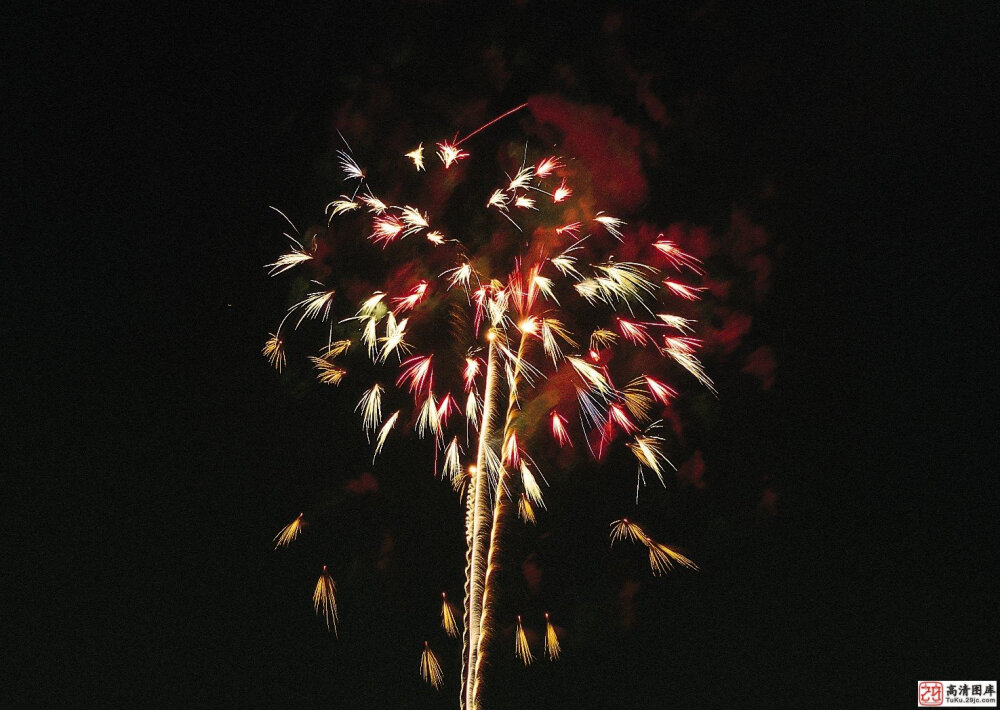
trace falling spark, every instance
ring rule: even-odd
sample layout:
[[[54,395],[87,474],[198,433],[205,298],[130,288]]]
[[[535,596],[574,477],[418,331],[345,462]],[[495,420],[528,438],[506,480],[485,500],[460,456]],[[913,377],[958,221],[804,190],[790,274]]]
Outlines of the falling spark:
[[[544,615],[546,620],[546,632],[544,650],[545,654],[551,661],[555,661],[559,659],[561,650],[558,638],[554,628],[550,620],[550,616],[547,611]]]
[[[558,361],[563,358],[563,353],[557,341],[557,337],[570,347],[577,347],[577,343],[571,338],[568,331],[559,320],[550,318],[546,318],[541,320],[541,336],[544,352],[552,361],[554,366],[558,366]]]
[[[531,198],[524,196],[518,196],[514,201],[514,205],[519,208],[536,210],[538,209],[535,205],[535,200]]]
[[[687,300],[693,301],[700,298],[698,292],[705,290],[703,287],[693,287],[666,279],[663,282],[673,293]]]
[[[324,358],[312,356],[308,358],[314,365],[318,371],[317,378],[322,384],[338,385],[346,374],[346,370],[338,367]]]
[[[337,635],[337,609],[335,597],[336,586],[334,581],[327,571],[328,566],[324,565],[313,594],[314,612],[318,615],[323,614],[327,629]]]
[[[674,389],[650,376],[644,374],[643,378],[650,392],[655,399],[663,404],[668,404],[671,398],[677,394]]]
[[[519,449],[516,432],[511,432],[503,446],[503,464],[509,466],[517,466],[520,462]]]
[[[626,541],[630,540],[644,544],[647,537],[642,528],[637,524],[626,519],[614,520],[610,525],[611,529],[610,534],[611,546],[618,540]]]
[[[388,206],[380,199],[369,193],[370,194],[359,196],[359,199],[368,206],[369,212],[377,215],[381,215],[388,210]]]
[[[404,237],[429,227],[427,214],[421,214],[419,210],[410,206],[405,206],[400,209],[400,215],[405,227],[403,234]]]
[[[378,217],[373,222],[373,232],[370,238],[377,244],[381,243],[384,249],[391,242],[398,238],[403,231],[406,225],[392,214]]]
[[[341,195],[340,198],[332,201],[326,205],[325,212],[330,212],[330,220],[337,216],[356,210],[360,209],[360,204],[345,195]]]
[[[376,444],[374,452],[373,461],[381,451],[388,435],[394,426],[401,412],[397,411],[388,418],[382,427],[376,439]]]
[[[675,268],[679,272],[683,266],[698,274],[703,276],[704,272],[701,266],[702,262],[697,258],[682,251],[678,248],[676,244],[668,240],[658,240],[652,246],[660,251]]]
[[[362,427],[366,435],[375,430],[381,420],[381,398],[384,391],[380,384],[375,384],[372,388],[366,391],[362,397],[354,411],[362,411]]]
[[[408,296],[402,297],[394,298],[393,303],[397,304],[394,310],[397,314],[413,309],[424,297],[428,288],[428,282],[422,279],[411,291]]]
[[[573,190],[568,186],[565,178],[552,194],[553,203],[560,203],[566,200],[573,194]]]
[[[674,315],[664,314],[657,314],[657,317],[668,326],[676,329],[682,332],[693,332],[693,328],[689,325],[695,321]]]
[[[481,361],[476,358],[466,358],[466,366],[463,373],[464,389],[470,392],[475,385],[475,379],[480,373]]]
[[[636,346],[641,346],[651,341],[648,331],[648,325],[641,323],[633,322],[619,317],[618,325],[622,335]]]
[[[452,480],[461,473],[461,466],[460,457],[461,453],[457,435],[448,446],[445,451],[442,473],[442,478]]]
[[[519,498],[518,505],[518,517],[527,524],[536,524],[536,518],[534,510],[526,495],[522,493]]]
[[[301,512],[298,517],[286,526],[274,537],[275,549],[282,547],[286,547],[298,537],[303,527],[303,515]]]
[[[302,306],[303,312],[296,325],[296,329],[307,318],[313,319],[321,315],[321,321],[325,322],[329,315],[335,290],[331,289],[326,291],[319,291],[308,294],[307,298],[292,306],[291,311]]]
[[[422,653],[420,663],[420,674],[424,681],[432,685],[435,689],[439,689],[443,683],[443,675],[441,667],[435,655],[429,648],[429,644],[425,640],[425,647]]]
[[[507,190],[509,192],[513,192],[519,189],[525,189],[530,186],[534,171],[533,167],[529,166],[520,168],[519,170],[513,179],[511,179]]]
[[[638,427],[631,421],[619,405],[613,404],[608,408],[609,420],[614,421],[627,435],[638,431]]]
[[[572,442],[566,427],[567,420],[556,412],[551,412],[551,430],[554,437],[561,447],[572,446]]]
[[[440,426],[440,422],[437,411],[437,403],[433,393],[429,393],[420,410],[415,426],[415,430],[420,438],[424,438],[428,433],[439,434],[441,430]]]
[[[610,384],[604,375],[598,369],[579,357],[569,356],[567,359],[577,373],[587,384],[589,388],[602,396],[610,396],[613,390]]]
[[[440,158],[446,169],[450,168],[457,161],[468,157],[468,153],[460,150],[456,144],[451,144],[447,142],[442,142],[437,144],[438,148],[437,155]]]
[[[521,615],[517,616],[517,625],[515,639],[515,652],[517,657],[527,666],[533,662],[534,658],[531,652],[525,633],[523,629]]]
[[[421,171],[425,170],[423,155],[423,143],[421,142],[418,147],[407,153],[404,153],[405,157],[410,158],[413,162],[417,171]]]
[[[496,207],[502,211],[506,211],[510,200],[501,189],[496,189],[491,195],[487,202],[487,207]]]
[[[429,231],[426,235],[427,240],[436,245],[439,246],[444,244],[446,240],[444,235],[439,231],[435,230],[433,231]]]
[[[364,180],[365,176],[364,172],[358,165],[350,154],[342,150],[338,150],[336,153],[339,159],[339,163],[341,168],[345,174],[345,180],[349,180],[353,179]]]
[[[699,568],[693,561],[668,547],[651,539],[648,538],[644,541],[648,548],[650,565],[653,572],[657,576],[665,574],[673,568],[673,564],[676,563],[691,570],[699,570]]]
[[[627,443],[627,447],[631,450],[639,462],[641,466],[645,466],[654,472],[664,486],[666,485],[663,476],[664,469],[663,464],[665,463],[676,470],[672,463],[668,460],[662,450],[663,441],[662,437],[645,434],[634,437],[633,441]]]
[[[559,227],[555,230],[557,235],[561,235],[565,233],[575,238],[577,236],[582,224],[577,221]]]
[[[535,175],[539,178],[543,178],[547,177],[555,170],[564,166],[559,157],[549,157],[542,160],[535,169]]]
[[[348,351],[351,344],[349,339],[334,341],[325,346],[323,352],[323,357],[329,359],[335,358]]]
[[[620,241],[622,241],[622,233],[619,229],[625,225],[624,220],[598,213],[598,215],[593,219],[604,226],[606,230]]]
[[[460,631],[456,619],[455,610],[453,606],[447,599],[446,593],[442,591],[442,608],[441,612],[442,622],[442,627],[450,637],[458,638]]]
[[[524,460],[520,462],[520,470],[525,494],[529,498],[531,502],[538,505],[544,509],[546,508],[543,498],[541,490],[534,476]]]
[[[611,331],[604,329],[598,329],[592,332],[589,341],[589,349],[596,350],[603,348],[609,348],[614,346],[618,340],[618,336]]]
[[[382,345],[379,355],[378,362],[385,363],[392,353],[396,352],[398,357],[401,357],[400,353],[408,353],[412,351],[412,347],[404,340],[408,323],[408,319],[403,319],[397,322],[394,314],[389,311],[386,321],[386,336],[377,339]]]
[[[313,255],[305,250],[305,248],[294,238],[288,237],[294,244],[290,252],[282,255],[272,264],[267,264],[264,268],[270,268],[269,275],[273,277],[278,275],[305,262],[313,259]]]
[[[271,365],[280,373],[286,362],[286,355],[283,341],[276,333],[270,333],[268,339],[262,349],[262,353],[268,360]]]
[[[416,356],[409,359],[402,363],[403,372],[399,377],[396,385],[400,385],[404,382],[409,382],[409,392],[415,395],[421,390],[425,389],[429,392],[433,382],[433,375],[431,367],[432,355],[426,356]]]

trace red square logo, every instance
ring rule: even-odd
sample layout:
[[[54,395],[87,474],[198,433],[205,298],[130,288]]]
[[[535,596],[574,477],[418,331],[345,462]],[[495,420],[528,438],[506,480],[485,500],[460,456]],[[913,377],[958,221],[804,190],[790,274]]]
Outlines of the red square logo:
[[[918,707],[934,707],[943,705],[944,695],[944,688],[942,682],[924,681],[918,682]]]

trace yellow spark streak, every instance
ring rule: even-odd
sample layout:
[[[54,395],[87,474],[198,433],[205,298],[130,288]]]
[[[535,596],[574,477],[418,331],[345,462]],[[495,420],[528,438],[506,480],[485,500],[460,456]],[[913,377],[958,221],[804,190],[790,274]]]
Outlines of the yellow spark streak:
[[[458,638],[459,633],[459,628],[456,619],[454,606],[447,600],[446,592],[442,592],[442,608],[441,612],[442,622],[442,627],[450,637]]]
[[[526,496],[522,493],[519,498],[518,507],[518,517],[527,524],[536,524],[536,517],[531,503]]]
[[[534,658],[531,652],[522,624],[521,615],[517,616],[517,625],[515,637],[515,652],[517,657],[522,660],[525,666],[529,665],[533,662]]]
[[[410,158],[413,162],[417,171],[425,171],[423,153],[423,145],[421,141],[418,147],[409,152],[404,154],[406,158]]]
[[[356,179],[363,180],[365,176],[364,172],[347,152],[338,149],[337,154],[339,158],[339,163],[346,176],[344,180]]]
[[[361,410],[363,422],[362,427],[367,436],[370,431],[373,432],[381,420],[381,397],[384,391],[380,384],[376,384],[364,393],[354,411]]]
[[[359,196],[359,199],[368,206],[369,212],[377,215],[381,215],[388,210],[388,205],[378,198],[369,193],[370,194]]]
[[[559,659],[561,650],[558,637],[550,620],[550,616],[548,612],[544,614],[546,621],[546,632],[544,650],[545,654],[551,661],[555,661]]]
[[[278,275],[306,261],[313,259],[313,255],[306,251],[302,245],[293,238],[289,237],[294,244],[291,251],[278,257],[274,263],[265,265],[265,268],[270,268],[269,275],[273,277]]]
[[[323,357],[329,359],[336,358],[348,350],[351,344],[349,339],[334,341],[325,346],[323,352]]]
[[[556,189],[552,195],[554,203],[559,203],[564,201],[570,197],[573,193],[573,191],[567,184],[565,178],[560,185]]]
[[[611,234],[621,241],[622,239],[622,233],[619,228],[624,226],[625,222],[623,220],[599,213],[595,216],[594,221],[601,223],[607,230]]]
[[[567,233],[572,237],[576,237],[582,225],[580,222],[576,221],[559,227],[555,230],[557,235],[562,235],[563,233]]]
[[[406,227],[403,233],[403,237],[414,233],[429,226],[427,215],[426,213],[422,214],[416,208],[409,206],[405,206],[400,209],[401,217]]]
[[[445,236],[439,231],[435,230],[427,233],[426,236],[427,240],[436,245],[439,246],[445,243]]]
[[[672,463],[668,460],[662,450],[663,441],[662,437],[647,435],[638,435],[633,441],[626,444],[641,464],[652,470],[658,477],[663,485],[666,485],[663,476],[663,466],[664,462],[676,470]]]
[[[535,169],[535,175],[539,178],[543,178],[547,177],[556,169],[564,166],[559,157],[549,157],[542,160]]]
[[[461,265],[445,271],[439,275],[443,277],[447,275],[450,283],[449,289],[457,285],[461,285],[468,291],[471,278],[474,273],[470,262],[466,262]]]
[[[601,371],[580,358],[575,356],[568,356],[567,359],[577,373],[588,385],[590,389],[605,397],[611,396],[613,389]]]
[[[532,502],[545,509],[542,492],[534,476],[528,467],[525,461],[520,461],[520,470],[525,493]]]
[[[303,527],[303,515],[301,512],[296,519],[283,528],[274,538],[275,546],[274,550],[282,547],[286,547],[298,537]]]
[[[704,386],[714,394],[717,394],[714,384],[705,371],[703,365],[695,355],[690,351],[683,348],[673,347],[668,346],[661,351],[672,357],[677,363],[691,374]]]
[[[396,352],[408,353],[412,351],[412,346],[405,342],[406,329],[409,319],[405,318],[397,323],[394,314],[390,311],[387,316],[386,327],[386,335],[377,340],[382,343],[382,347],[379,357],[379,362],[385,363],[391,353]]]
[[[507,191],[512,192],[516,191],[518,189],[527,189],[530,185],[534,172],[533,167],[529,166],[527,167],[522,167],[510,182]]]
[[[337,635],[337,609],[335,597],[336,586],[334,581],[327,571],[328,566],[324,565],[313,594],[314,612],[318,615],[322,613],[328,630]]]
[[[303,307],[303,312],[296,325],[296,329],[307,317],[311,319],[316,317],[322,314],[321,320],[324,321],[328,318],[330,310],[332,306],[332,301],[335,294],[335,290],[331,289],[327,291],[320,291],[309,293],[306,298],[293,306],[289,309],[290,311],[300,307]]]
[[[338,367],[324,358],[310,356],[309,359],[314,365],[318,371],[317,378],[322,383],[332,385],[339,385],[347,371]]]
[[[524,196],[518,196],[514,202],[515,206],[519,208],[537,210],[538,209],[535,205],[535,200],[531,198]]]
[[[648,413],[652,405],[652,400],[647,394],[644,386],[645,382],[642,378],[638,378],[629,383],[621,394],[622,400],[632,416],[638,421],[642,422],[648,420]]]
[[[657,576],[666,574],[669,570],[673,569],[673,564],[675,563],[692,570],[699,570],[699,567],[690,559],[661,543],[655,541],[650,538],[646,538],[645,542],[649,551],[649,560],[652,571]]]
[[[460,449],[457,435],[448,446],[445,451],[443,459],[442,478],[446,478],[452,482],[456,476],[461,475]]]
[[[415,425],[415,430],[420,438],[424,438],[428,432],[436,434],[440,433],[440,423],[437,411],[437,403],[433,393],[429,393],[423,405],[422,406]]]
[[[644,544],[648,536],[639,525],[626,519],[614,520],[610,525],[611,529],[610,534],[611,545],[613,546],[616,541],[621,540],[626,541],[630,540]]]
[[[475,391],[470,391],[468,395],[467,401],[465,409],[465,414],[468,421],[474,425],[478,424],[478,404]]]
[[[367,318],[361,334],[361,341],[366,344],[368,348],[369,354],[373,362],[377,362],[377,349],[378,351],[376,328],[378,320],[374,315]]]
[[[591,334],[589,342],[589,349],[596,350],[606,347],[613,347],[616,343],[619,337],[614,332],[604,329],[597,329]]]
[[[666,314],[657,314],[657,317],[667,325],[680,331],[689,333],[694,331],[688,324],[696,322],[690,319],[686,319],[679,316]]]
[[[478,358],[470,358],[466,357],[466,366],[463,373],[464,386],[467,391],[471,390],[475,384],[475,378],[479,375],[481,362]]]
[[[376,458],[381,451],[388,435],[394,426],[401,412],[397,411],[390,416],[380,430],[376,439],[376,446],[374,451],[373,460]]]
[[[460,150],[457,145],[446,142],[437,143],[438,148],[437,155],[440,158],[446,169],[450,168],[452,164],[468,156],[468,153]]]
[[[643,276],[643,272],[656,272],[654,268],[638,262],[609,262],[594,265],[595,269],[603,274],[605,278],[598,281],[602,289],[609,295],[613,295],[624,300],[633,298],[641,302],[643,293],[655,296],[656,284]]]
[[[262,349],[262,353],[268,360],[271,365],[280,373],[286,362],[286,354],[284,348],[284,341],[276,334],[270,333],[268,339]]]
[[[367,317],[375,315],[379,305],[382,302],[386,295],[384,292],[376,291],[367,299],[363,301],[355,317]]]
[[[541,320],[541,336],[544,352],[551,358],[553,365],[557,367],[559,359],[563,358],[563,353],[556,338],[560,338],[569,346],[575,348],[577,345],[561,322],[555,319],[549,318],[545,318]]]
[[[496,207],[502,211],[506,211],[509,203],[509,199],[501,189],[496,189],[491,195],[486,204],[487,208],[492,207]]]
[[[324,212],[330,212],[330,219],[336,216],[356,210],[360,208],[360,204],[354,201],[345,195],[341,195],[340,198],[332,201],[326,205]]]
[[[534,289],[541,293],[546,299],[554,301],[557,305],[561,305],[554,294],[553,287],[553,281],[549,278],[536,274],[532,279],[531,283]]]
[[[538,328],[538,319],[533,316],[529,316],[521,321],[518,325],[518,329],[525,334],[536,335]]]
[[[432,685],[435,689],[439,689],[443,683],[443,673],[439,662],[434,654],[429,648],[429,644],[425,640],[425,648],[421,655],[420,668],[420,672],[422,679]]]

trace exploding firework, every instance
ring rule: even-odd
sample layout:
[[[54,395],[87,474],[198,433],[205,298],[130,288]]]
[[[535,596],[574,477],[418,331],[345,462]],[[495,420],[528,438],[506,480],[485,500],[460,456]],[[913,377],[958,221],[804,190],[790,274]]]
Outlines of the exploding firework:
[[[442,197],[396,199],[376,196],[400,193],[397,185],[382,186],[348,147],[338,152],[338,162],[353,192],[326,205],[326,225],[302,240],[286,234],[293,247],[268,267],[272,276],[309,268],[323,280],[290,308],[262,351],[277,370],[285,366],[287,332],[310,322],[327,336],[320,352],[310,358],[322,383],[340,386],[357,373],[363,393],[354,408],[377,456],[392,438],[410,429],[433,443],[440,476],[465,495],[467,555],[463,641],[462,704],[469,709],[479,706],[486,658],[496,634],[496,577],[504,531],[514,516],[533,525],[545,507],[546,478],[535,458],[552,440],[567,454],[582,449],[599,458],[617,443],[637,460],[636,496],[650,471],[666,486],[668,444],[652,414],[656,406],[668,407],[679,392],[660,378],[682,372],[715,392],[699,358],[686,303],[701,297],[702,263],[661,234],[641,241],[622,218],[591,208],[595,201],[575,180],[574,162],[551,154],[529,158],[527,145],[483,196],[476,215]],[[462,146],[473,136],[522,105],[459,140],[436,142],[438,165],[425,161],[424,143],[399,157],[400,163],[423,180],[442,182],[476,161]],[[676,564],[696,569],[688,558],[650,539],[637,524],[624,520],[612,524],[611,539],[640,542],[648,547],[653,573],[661,574]],[[314,596],[316,607],[336,629],[335,587],[324,570]],[[351,260],[318,256],[335,252],[353,238],[352,250],[377,265],[375,282],[361,278]],[[440,665],[425,643],[420,674],[437,688],[441,683]],[[515,638],[517,655],[526,665],[533,659],[519,616]],[[449,636],[460,633],[453,609],[443,594],[442,625]],[[554,660],[560,653],[558,638],[546,615],[545,655]],[[280,547],[296,539],[301,521],[297,519],[275,538]],[[463,466],[466,451],[476,462]]]

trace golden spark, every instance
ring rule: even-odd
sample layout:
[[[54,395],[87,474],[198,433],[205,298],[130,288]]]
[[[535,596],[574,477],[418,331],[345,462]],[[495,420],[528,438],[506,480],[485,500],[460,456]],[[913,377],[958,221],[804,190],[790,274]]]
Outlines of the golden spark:
[[[328,566],[324,565],[313,594],[314,612],[318,615],[322,614],[328,630],[337,635],[337,608],[335,596],[336,586],[334,581],[327,571]]]

